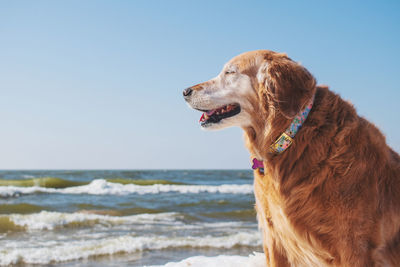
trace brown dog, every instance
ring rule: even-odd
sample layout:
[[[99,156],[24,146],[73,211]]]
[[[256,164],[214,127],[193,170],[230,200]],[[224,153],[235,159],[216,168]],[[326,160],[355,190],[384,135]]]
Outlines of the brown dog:
[[[246,144],[252,156],[263,162],[263,167],[254,171],[255,176],[254,187],[259,225],[263,232],[265,255],[270,266],[400,266],[400,156],[386,144],[384,136],[375,126],[357,114],[354,107],[324,86],[317,86],[314,78],[306,69],[283,54],[265,50],[244,53],[234,58],[225,65],[221,73],[215,78],[184,90],[185,99],[191,107],[204,112],[200,120],[203,128],[216,129],[239,125],[245,132]],[[294,142],[281,153],[270,148],[293,123],[296,116],[311,103],[313,107],[295,137],[283,139]]]

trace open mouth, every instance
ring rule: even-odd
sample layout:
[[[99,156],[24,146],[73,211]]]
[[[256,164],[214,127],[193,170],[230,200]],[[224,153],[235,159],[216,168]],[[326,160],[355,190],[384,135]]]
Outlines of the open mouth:
[[[224,119],[234,116],[240,113],[241,109],[239,104],[230,104],[219,108],[207,111],[204,112],[201,117],[199,121],[201,124],[201,126],[205,126],[208,124],[213,123],[217,123]]]

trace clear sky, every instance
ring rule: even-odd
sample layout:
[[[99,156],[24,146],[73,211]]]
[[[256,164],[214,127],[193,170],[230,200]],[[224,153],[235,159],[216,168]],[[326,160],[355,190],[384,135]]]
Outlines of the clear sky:
[[[224,63],[237,54],[254,49],[268,49],[287,53],[290,57],[306,66],[319,82],[325,84],[355,105],[359,113],[377,125],[384,133],[390,146],[400,153],[400,50],[400,1],[394,1],[182,1],[0,1],[0,169],[121,169],[250,168],[249,154],[244,146],[241,128],[233,128],[215,132],[200,131],[198,120],[201,114],[188,108],[181,93],[184,88],[209,79],[218,74]]]

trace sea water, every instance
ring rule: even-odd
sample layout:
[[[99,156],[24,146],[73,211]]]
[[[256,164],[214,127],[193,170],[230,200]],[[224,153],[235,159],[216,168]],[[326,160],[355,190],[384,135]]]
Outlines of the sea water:
[[[261,244],[261,235],[257,227],[254,204],[252,171],[243,170],[171,170],[145,171],[123,170],[88,171],[69,171],[0,171],[0,265],[19,264],[23,266],[38,264],[57,266],[166,266],[171,267],[190,266],[265,266]]]

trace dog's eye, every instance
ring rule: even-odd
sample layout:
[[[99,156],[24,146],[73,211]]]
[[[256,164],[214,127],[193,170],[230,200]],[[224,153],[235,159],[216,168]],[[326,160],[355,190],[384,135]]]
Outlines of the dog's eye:
[[[226,75],[235,73],[235,71],[226,71],[225,73]]]

